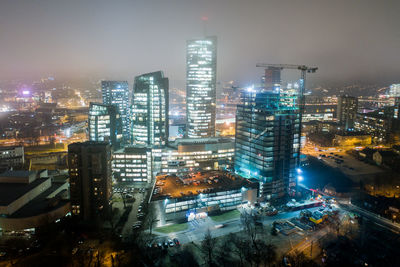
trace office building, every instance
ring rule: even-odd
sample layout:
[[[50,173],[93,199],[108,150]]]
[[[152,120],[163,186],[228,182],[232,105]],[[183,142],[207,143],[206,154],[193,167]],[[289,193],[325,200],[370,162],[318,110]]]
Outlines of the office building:
[[[102,92],[103,104],[109,105],[113,105],[117,106],[117,110],[121,116],[122,124],[122,130],[123,140],[125,144],[130,142],[130,113],[129,90],[128,81],[102,81],[101,86],[102,84]]]
[[[187,41],[187,56],[186,65],[187,71],[186,75],[187,91],[186,103],[187,119],[187,137],[192,138],[214,137],[215,133],[216,99],[216,76],[217,44],[217,37],[206,37],[208,38],[191,40]]]
[[[89,141],[106,141],[111,143],[115,149],[119,148],[122,141],[122,122],[116,106],[97,103],[90,103],[88,120],[89,132]]]
[[[3,171],[11,169],[18,169],[23,167],[24,163],[24,147],[22,146],[8,146],[4,147],[0,147],[0,171]]]
[[[397,143],[400,141],[400,120],[392,116],[390,111],[386,115],[382,110],[372,112],[366,113],[358,113],[356,119],[354,127],[356,131],[361,131],[371,135],[372,137],[372,141],[374,144]]]
[[[234,154],[235,143],[233,139],[214,137],[212,138],[178,139],[169,145],[162,153],[161,172],[164,173],[173,173],[186,172],[200,170],[212,170],[227,169],[231,167]]]
[[[324,122],[331,121],[335,121],[337,116],[337,99],[333,97],[323,97],[319,96],[307,95],[305,98],[305,103],[304,110],[302,116],[302,122],[319,121]]]
[[[388,92],[389,97],[400,97],[400,84],[394,84],[390,85]]]
[[[99,217],[106,216],[110,211],[110,207],[109,203],[112,192],[112,168],[111,164],[112,156],[111,147],[108,142],[96,142],[89,141],[82,143],[73,143],[68,146],[68,162],[70,181],[70,193],[72,214],[77,216],[86,221],[94,220]]]
[[[144,146],[141,147],[137,146],[133,146],[131,147],[126,147],[117,151],[113,152],[113,157],[112,166],[114,177],[118,182],[141,183],[150,183],[152,179],[152,149]]]
[[[132,109],[132,136],[133,144],[136,145],[162,146],[167,144],[168,140],[169,123],[168,112],[168,99],[169,83],[168,78],[164,77],[163,72],[161,71],[145,74],[135,77],[133,92]]]
[[[260,195],[266,199],[283,197],[294,193],[294,189],[296,182],[295,170],[299,165],[299,110],[296,102],[297,96],[285,96],[274,93],[262,91],[258,92],[251,90],[243,94],[242,104],[237,106],[236,121],[235,160],[234,167],[236,173],[246,178],[255,178],[260,181]]]
[[[358,108],[358,99],[355,97],[345,95],[343,96],[339,96],[337,102],[337,119],[343,130],[353,130]]]

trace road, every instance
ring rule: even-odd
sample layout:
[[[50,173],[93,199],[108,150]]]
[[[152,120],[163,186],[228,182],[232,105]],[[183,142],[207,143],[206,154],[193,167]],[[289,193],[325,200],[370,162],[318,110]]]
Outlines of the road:
[[[132,205],[132,209],[124,226],[121,233],[122,234],[122,238],[125,239],[130,235],[132,234],[132,226],[137,220],[137,213],[138,207],[140,204],[144,196],[144,193],[135,192],[133,196],[135,199],[134,203]]]
[[[241,231],[242,229],[240,218],[238,218],[223,222],[214,222],[211,218],[207,217],[208,218],[189,222],[189,229],[185,231],[175,233],[163,234],[157,233],[160,240],[178,238],[181,243],[195,242],[203,240],[206,232],[209,228],[213,237],[218,237]],[[278,214],[274,216],[262,216],[263,225],[271,225],[275,221],[282,220],[286,220],[290,219],[294,217],[298,217],[301,211],[294,211],[290,212],[283,212]],[[216,226],[220,225],[224,223],[224,227],[218,229]],[[308,209],[311,211],[316,211],[319,207]]]
[[[394,232],[392,233],[400,234],[400,225],[389,220],[374,213],[368,211],[364,209],[358,207],[350,203],[350,204],[342,202],[339,202],[340,207],[345,210],[348,211],[352,212],[357,213],[365,217],[371,221],[375,224],[385,229]]]

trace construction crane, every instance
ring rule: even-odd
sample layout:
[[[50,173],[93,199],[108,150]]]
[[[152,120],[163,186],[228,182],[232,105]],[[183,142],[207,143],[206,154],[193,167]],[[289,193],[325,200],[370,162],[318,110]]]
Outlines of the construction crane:
[[[284,64],[271,64],[260,63],[256,64],[256,67],[261,67],[267,69],[277,69],[281,70],[286,69],[300,70],[301,72],[302,85],[300,88],[300,94],[299,92],[300,97],[304,97],[305,85],[306,77],[306,73],[314,73],[319,69],[316,67],[309,67],[305,65]]]
[[[306,72],[307,73],[314,73],[319,69],[316,67],[310,67],[305,65],[283,64],[271,64],[259,63],[255,65],[257,66],[255,67],[261,67],[265,69],[281,70],[285,69],[300,70],[301,72],[301,79],[302,81],[299,92],[299,115],[300,113],[299,122],[299,136],[298,141],[299,147],[298,160],[298,164],[300,164],[300,148],[301,140],[302,120],[302,116],[304,111],[305,101],[304,95],[305,91]],[[255,138],[253,139],[257,139],[267,131],[265,130]]]

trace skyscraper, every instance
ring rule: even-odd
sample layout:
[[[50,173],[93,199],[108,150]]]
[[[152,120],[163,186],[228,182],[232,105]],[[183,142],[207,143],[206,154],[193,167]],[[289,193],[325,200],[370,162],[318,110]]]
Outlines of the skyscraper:
[[[338,97],[337,110],[337,118],[339,123],[344,129],[345,130],[354,129],[354,126],[357,114],[358,106],[358,99],[355,97],[344,95]]]
[[[120,115],[115,105],[109,105],[98,103],[92,103],[91,101],[89,109],[88,123],[89,129],[89,141],[107,141],[112,144],[114,149],[118,149],[121,143],[122,139],[122,123]]]
[[[107,215],[110,211],[110,207],[109,203],[112,192],[112,171],[111,164],[112,154],[110,144],[106,142],[96,142],[88,141],[83,143],[73,143],[68,146],[68,162],[70,181],[70,196],[71,200],[72,214],[78,216],[87,221],[92,220],[100,216]]]
[[[213,137],[215,134],[216,98],[216,83],[217,37],[206,37],[208,38],[191,40],[187,41],[187,72],[186,77],[187,81],[187,96],[186,100],[187,110],[187,137],[192,138]]]
[[[265,69],[265,75],[263,81],[265,90],[271,92],[278,92],[281,86],[281,69],[279,68],[271,67],[267,67],[269,68]]]
[[[287,96],[269,92],[256,92],[254,90],[244,93],[242,103],[237,107],[236,122],[235,159],[234,168],[237,173],[247,178],[255,178],[260,181],[260,194],[268,199],[271,198],[278,198],[293,193],[294,186],[296,185],[295,174],[296,169],[299,163],[299,110],[296,101],[297,96]]]
[[[388,92],[389,97],[400,97],[400,84],[394,84],[390,85]]]
[[[103,104],[110,105],[116,105],[122,121],[122,131],[124,143],[129,143],[130,139],[130,121],[129,116],[130,116],[129,93],[129,87],[127,81],[102,81],[101,86],[102,84],[102,92]]]
[[[146,145],[157,146],[166,145],[168,141],[168,129],[169,125],[168,108],[168,97],[169,83],[168,78],[165,78],[162,71],[145,74],[135,77],[133,92],[132,109],[132,136],[133,144],[138,145]]]

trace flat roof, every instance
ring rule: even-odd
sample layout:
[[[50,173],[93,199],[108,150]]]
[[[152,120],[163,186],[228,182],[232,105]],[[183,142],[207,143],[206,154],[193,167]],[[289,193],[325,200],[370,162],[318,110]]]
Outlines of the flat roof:
[[[172,146],[187,145],[193,145],[210,144],[225,143],[229,143],[234,142],[234,140],[230,138],[216,137],[211,137],[209,138],[189,138],[177,139],[172,143],[171,144]]]
[[[53,192],[59,188],[65,183],[62,182],[53,182],[50,188],[44,191],[35,198],[22,207],[7,218],[23,218],[33,216],[51,211],[63,206],[69,202],[69,200],[60,199],[52,205],[50,205],[50,200],[46,198]],[[60,194],[59,192],[56,196]]]
[[[33,174],[37,175],[36,174],[36,171],[32,171],[18,170],[15,170],[11,171],[6,171],[2,173],[0,173],[0,177],[14,177],[19,178],[23,177],[24,178],[29,176]]]
[[[190,173],[178,176],[174,174],[168,175],[160,175],[156,177],[156,184],[155,191],[158,187],[159,192],[152,195],[152,201],[168,198],[178,198],[195,196],[201,193],[205,193],[220,192],[239,189],[243,187],[248,188],[258,188],[258,183],[256,183],[232,173],[221,171],[204,171],[202,172]]]
[[[25,194],[46,181],[51,178],[40,178],[28,184],[26,183],[2,183],[0,186],[0,205],[3,206],[7,206]]]

